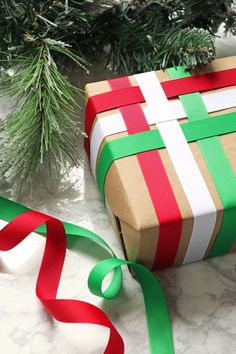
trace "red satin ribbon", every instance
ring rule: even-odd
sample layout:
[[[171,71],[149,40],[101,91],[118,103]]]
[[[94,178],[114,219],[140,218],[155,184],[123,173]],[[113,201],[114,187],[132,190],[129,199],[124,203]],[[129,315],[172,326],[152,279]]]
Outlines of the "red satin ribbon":
[[[135,103],[140,102],[144,102],[144,98],[138,86],[131,88],[131,91],[129,87],[118,90],[114,95],[113,91],[102,94],[96,95],[89,98],[86,106],[85,115],[86,119],[85,120],[85,133],[89,136],[96,114],[119,107],[126,106]],[[89,146],[89,139],[85,138],[85,142],[84,146],[88,156],[90,155]],[[109,95],[106,97],[107,93]],[[118,107],[117,105],[118,102]]]
[[[63,224],[59,220],[42,213],[34,211],[29,211],[16,217],[0,231],[0,250],[5,251],[12,249],[22,241],[40,225],[45,223],[47,228],[46,243],[44,252],[38,276],[36,288],[36,294],[51,315],[59,321],[70,323],[89,323],[104,326],[110,329],[110,335],[108,343],[104,353],[109,354],[117,353],[124,354],[124,346],[122,338],[108,318],[100,309],[93,305],[79,300],[59,299],[56,298],[66,251],[66,237]]]
[[[140,153],[136,155],[147,186],[160,227],[159,228],[159,238],[155,258],[152,269],[154,270],[173,266],[182,232],[182,217],[170,183],[159,153],[157,150],[152,150],[146,152]],[[149,130],[150,129],[147,121],[142,109],[139,104],[134,104],[122,107],[121,106],[120,110],[129,134],[134,134]],[[123,77],[110,80],[107,81],[115,93],[117,90],[124,89],[131,86],[128,77]],[[171,247],[169,246],[171,242]]]
[[[161,83],[163,89],[168,99],[182,95],[195,92],[202,92],[215,89],[236,85],[236,69],[225,70],[178,79],[166,81]],[[128,87],[117,90],[96,95],[89,98],[86,106],[85,119],[85,130],[87,137],[85,140],[85,147],[88,157],[90,156],[89,145],[89,137],[96,114],[113,109],[136,103],[142,103],[145,101],[139,86]]]

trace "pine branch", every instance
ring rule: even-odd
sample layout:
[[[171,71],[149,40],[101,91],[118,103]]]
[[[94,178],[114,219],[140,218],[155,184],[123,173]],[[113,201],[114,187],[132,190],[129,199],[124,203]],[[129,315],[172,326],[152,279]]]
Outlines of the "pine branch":
[[[22,185],[27,179],[32,178],[39,168],[40,164],[47,162],[50,171],[54,164],[60,168],[65,168],[69,165],[78,165],[81,159],[77,147],[77,142],[80,130],[68,115],[75,115],[78,109],[78,105],[74,97],[83,95],[80,90],[72,86],[63,76],[58,69],[53,58],[53,52],[55,51],[74,59],[74,54],[67,48],[50,41],[39,41],[38,46],[32,45],[31,52],[26,61],[23,59],[17,62],[16,72],[13,76],[5,78],[1,94],[13,96],[16,106],[14,112],[10,115],[6,121],[6,146],[3,152],[1,164],[1,175],[6,177],[7,181],[13,186],[15,192],[19,193]],[[34,39],[29,37],[30,42]],[[79,57],[77,60],[80,63]]]
[[[217,32],[221,24],[227,20],[233,10],[232,6],[233,6],[235,0],[219,0],[215,1],[207,0],[182,0],[184,12],[183,22],[188,26],[206,29],[210,31],[212,34]]]
[[[159,57],[162,62],[160,67],[165,68],[168,66],[175,66],[182,65],[188,68],[194,68],[198,64],[205,64],[214,59],[215,55],[215,40],[214,36],[207,31],[202,29],[192,28],[185,28],[183,29],[170,31],[165,35],[163,40],[160,40],[158,48],[157,49],[154,41],[153,46],[155,51]],[[155,57],[154,60],[155,63]]]
[[[0,49],[5,53],[13,48],[19,53],[24,49],[24,37],[25,33],[29,33],[33,36],[41,39],[50,38],[59,41],[65,42],[73,47],[81,55],[81,51],[80,43],[81,37],[89,32],[93,18],[107,6],[108,0],[71,0],[67,2],[58,0],[36,1],[38,0],[1,0],[0,15]]]
[[[137,0],[130,3],[124,1],[106,10],[97,18],[93,28],[94,34],[93,38],[94,42],[90,48],[94,47],[94,51],[97,47],[106,48],[107,65],[115,71],[120,72],[135,73],[150,70],[165,68],[169,65],[177,65],[182,64],[189,68],[213,60],[215,55],[214,37],[209,31],[192,27],[185,27],[185,21],[180,22],[180,12],[184,18],[184,12],[183,2],[169,1],[143,1]]]

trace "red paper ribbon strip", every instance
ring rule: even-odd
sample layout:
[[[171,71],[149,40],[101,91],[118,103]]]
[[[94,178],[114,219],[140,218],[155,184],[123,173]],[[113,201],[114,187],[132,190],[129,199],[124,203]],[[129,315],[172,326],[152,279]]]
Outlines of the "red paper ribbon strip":
[[[168,99],[182,95],[195,92],[201,92],[236,85],[236,69],[225,70],[178,79],[166,81],[161,83],[163,89]],[[85,132],[87,136],[85,139],[85,149],[89,158],[90,153],[89,148],[89,137],[96,114],[104,112],[113,109],[137,103],[143,103],[144,99],[141,91],[138,86],[131,87],[95,95],[89,98],[86,106],[85,125]]]
[[[56,298],[66,251],[66,236],[62,222],[54,218],[42,213],[34,211],[28,211],[23,214],[19,215],[3,228],[0,232],[0,250],[5,251],[12,249],[22,241],[39,226],[45,223],[47,229],[45,249],[38,276],[36,288],[36,294],[52,316],[59,321],[70,323],[89,323],[104,326],[110,329],[110,335],[108,343],[104,353],[109,354],[119,353],[120,354],[124,353],[124,345],[121,337],[109,319],[100,309],[93,305],[79,300],[59,299]]]
[[[154,270],[173,266],[182,232],[182,217],[170,183],[159,153],[157,150],[151,150],[136,155],[145,180],[146,185],[160,226],[159,231],[159,238],[155,258],[152,269]],[[121,107],[120,110],[129,134],[134,134],[150,130],[148,123],[142,109],[139,104],[133,104],[123,107]],[[123,77],[110,80],[108,80],[109,84],[114,91],[127,88],[131,86],[128,77]],[[171,248],[169,246],[171,242]]]
[[[95,95],[89,98],[86,106],[85,117],[86,117],[85,122],[85,132],[89,137],[91,130],[96,114],[119,107],[125,106],[139,102],[144,102],[144,98],[138,86],[130,88],[129,87],[118,90],[114,94],[114,91],[108,92],[104,94]],[[90,153],[89,150],[89,139],[85,138],[85,144],[84,146],[89,158]]]

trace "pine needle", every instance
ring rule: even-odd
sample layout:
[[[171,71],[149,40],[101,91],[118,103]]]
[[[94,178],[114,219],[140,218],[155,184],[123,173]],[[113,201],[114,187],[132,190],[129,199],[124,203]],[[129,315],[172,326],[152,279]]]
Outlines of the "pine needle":
[[[48,164],[48,168],[54,164],[58,165],[60,169],[65,168],[69,165],[73,166],[77,166],[81,160],[77,145],[78,138],[81,132],[69,115],[75,115],[79,107],[75,99],[82,95],[81,91],[73,86],[69,81],[65,79],[58,69],[52,55],[54,51],[60,50],[61,54],[73,56],[73,54],[67,47],[66,52],[63,47],[58,48],[56,44],[47,43],[47,41],[43,41],[36,47],[32,47],[31,53],[26,62],[22,61],[18,62],[16,69],[16,73],[12,76],[5,77],[1,89],[1,95],[7,95],[12,96],[16,104],[12,114],[8,118],[5,122],[6,138],[6,146],[2,152],[2,156],[0,165],[1,169],[1,175],[6,177],[7,181],[13,186],[14,192],[19,193],[24,182],[28,179],[32,178],[38,170],[40,165],[46,161]],[[79,57],[76,61],[80,63]]]

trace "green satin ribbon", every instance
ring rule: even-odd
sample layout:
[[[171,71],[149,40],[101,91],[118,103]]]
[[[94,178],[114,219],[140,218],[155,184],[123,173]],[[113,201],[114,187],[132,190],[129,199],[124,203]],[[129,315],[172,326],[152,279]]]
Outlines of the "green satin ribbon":
[[[145,267],[134,262],[118,259],[108,244],[100,237],[94,233],[86,229],[70,223],[63,222],[67,236],[68,243],[73,247],[74,241],[80,237],[87,239],[102,246],[111,253],[113,258],[109,258],[97,263],[90,273],[88,280],[88,286],[91,292],[96,295],[108,299],[113,299],[119,292],[122,285],[122,273],[121,266],[126,265],[132,268],[142,288],[145,306],[150,349],[151,354],[174,354],[173,342],[167,304],[163,293],[160,284],[151,272]],[[5,221],[9,222],[19,215],[31,209],[4,198],[0,197],[0,218]],[[114,270],[114,275],[107,289],[102,292],[102,284],[104,279],[109,272]],[[34,231],[42,235],[46,235],[46,229],[44,225],[38,228]]]
[[[229,252],[236,238],[236,176],[221,143],[219,138],[217,136],[199,141],[197,141],[208,168],[222,203],[224,211],[221,227],[209,255],[211,257],[223,254]],[[179,96],[181,102],[188,118],[189,122],[194,122],[199,120],[203,120],[207,121],[217,119],[215,118],[210,118],[200,93],[193,93]],[[190,73],[184,70],[183,67],[169,68],[167,71],[171,79],[175,79],[190,76]]]
[[[108,171],[113,161],[142,152],[143,152],[155,149],[160,149],[165,147],[164,143],[158,130],[151,130],[127,136],[107,142],[104,146],[98,158],[97,179],[98,187],[104,201],[105,197],[104,192],[105,179]],[[183,132],[188,142],[204,139],[233,132],[236,131],[236,112],[224,114],[212,119],[207,119],[199,120],[180,125]]]

